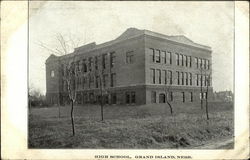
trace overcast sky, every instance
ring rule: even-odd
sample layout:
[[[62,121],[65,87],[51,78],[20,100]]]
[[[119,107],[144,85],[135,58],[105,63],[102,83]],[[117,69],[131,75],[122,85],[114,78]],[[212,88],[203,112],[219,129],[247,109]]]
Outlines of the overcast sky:
[[[87,2],[69,2],[57,1],[42,2],[30,1],[29,42],[30,47],[29,56],[29,82],[32,87],[38,88],[42,93],[46,93],[45,70],[45,61],[51,53],[41,48],[37,43],[42,42],[52,48],[57,47],[55,36],[56,32],[67,35],[71,34],[81,39],[81,44],[95,42],[98,44],[114,39],[124,32],[127,28],[134,27],[140,29],[145,29],[160,33],[167,35],[184,35],[193,41],[202,44],[212,47],[213,79],[213,87],[215,91],[226,90],[233,90],[233,83],[234,29],[234,2],[165,2],[161,1],[155,2],[124,2],[120,1],[116,2],[105,2],[101,1]]]

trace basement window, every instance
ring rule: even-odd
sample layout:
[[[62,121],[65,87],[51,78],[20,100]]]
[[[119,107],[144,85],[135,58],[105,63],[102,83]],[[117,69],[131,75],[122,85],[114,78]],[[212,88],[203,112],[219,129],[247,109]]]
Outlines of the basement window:
[[[52,70],[50,75],[52,76],[50,77],[54,77],[55,76],[54,71],[55,70]]]

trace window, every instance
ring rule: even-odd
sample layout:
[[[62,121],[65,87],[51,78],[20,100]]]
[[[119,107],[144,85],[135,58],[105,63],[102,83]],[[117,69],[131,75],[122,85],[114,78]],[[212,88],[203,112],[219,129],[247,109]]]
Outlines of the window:
[[[85,87],[85,83],[86,83],[85,77],[82,77],[82,89],[86,88]]]
[[[204,92],[203,95],[203,99],[207,99],[207,92]]]
[[[93,61],[92,57],[89,57],[89,68],[88,66],[89,70],[90,72],[92,69],[92,65]]]
[[[189,85],[192,85],[192,73],[189,73]]]
[[[83,72],[87,72],[87,66],[85,58],[82,63],[83,63]]]
[[[208,86],[212,85],[211,84],[211,82],[210,84],[211,80],[210,76],[208,76],[207,83]]]
[[[114,67],[115,63],[115,52],[111,52],[110,55],[110,66],[111,68]]]
[[[162,51],[161,53],[162,57],[162,63],[166,64],[167,62],[166,55],[166,51]]]
[[[93,76],[90,75],[89,78],[89,88],[93,87],[92,86],[92,82],[93,84],[94,80]]]
[[[204,79],[204,86],[208,85],[207,84],[207,76],[205,74]]]
[[[196,74],[196,85],[199,86],[199,74]]]
[[[180,75],[179,71],[175,71],[177,72],[177,85],[180,85]]]
[[[136,99],[135,92],[131,92],[131,102],[133,105],[136,101]]]
[[[129,104],[130,102],[130,93],[128,92],[126,92],[126,103]]]
[[[89,98],[90,102],[92,102],[93,104],[94,98],[94,94],[93,93],[89,93]]]
[[[111,104],[116,104],[117,98],[116,93],[112,93],[111,96]]]
[[[207,62],[207,69],[210,69],[210,64],[208,59]]]
[[[171,102],[172,100],[173,102],[173,92],[170,92],[169,94],[170,98],[169,96]]]
[[[161,70],[159,69],[155,70],[157,71],[156,74],[157,72],[156,76],[158,80],[158,82],[156,83],[161,84]]]
[[[99,88],[100,79],[99,76],[96,76],[96,88]]]
[[[167,71],[165,70],[163,70],[164,76],[164,84],[167,84],[167,77],[168,79],[167,75]]]
[[[200,85],[203,86],[203,76],[202,75],[198,76],[200,77],[200,81],[199,79],[200,82]]]
[[[182,67],[184,65],[183,62],[183,56],[184,55],[180,54],[180,60],[179,58],[180,61],[179,63]]]
[[[184,84],[184,74],[185,73],[181,72],[181,80],[183,86]]]
[[[187,72],[185,73],[186,85],[188,85],[188,73]]]
[[[80,61],[77,61],[76,64],[76,70],[77,72],[80,71]]]
[[[172,71],[169,70],[168,73],[168,80],[166,80],[170,83],[168,84],[172,84]]]
[[[67,83],[65,79],[63,82],[63,91],[67,91],[68,89]]]
[[[104,74],[106,75],[103,75],[103,87],[105,88],[107,85],[107,81],[108,75]]]
[[[204,69],[207,69],[207,61],[208,60],[204,59]]]
[[[109,96],[108,95],[104,95],[104,103],[107,104],[109,103]]]
[[[198,68],[201,68],[202,66],[202,62],[200,57],[198,60]]]
[[[78,77],[75,79],[77,80],[77,84],[76,88],[79,89],[81,85],[81,79],[82,78]]]
[[[155,84],[155,69],[150,69],[150,73],[151,81],[152,84]]]
[[[113,73],[111,75],[111,87],[117,86],[116,85],[116,75],[117,74]]]
[[[60,69],[61,71],[62,76],[64,76],[64,65],[62,64]]]
[[[155,53],[155,61],[156,63],[160,63],[161,62],[160,51],[161,50],[156,50]]]
[[[151,62],[155,62],[155,56],[154,49],[150,48],[149,50],[149,54],[150,56]]]
[[[200,93],[200,99],[203,99],[203,93]]]
[[[98,70],[98,58],[99,57],[95,56],[95,69]]]
[[[176,55],[176,65],[179,65],[179,54],[178,53],[174,54]]]
[[[207,64],[206,66],[207,60],[205,59],[203,59],[203,68],[206,69],[206,68]]]
[[[185,101],[185,92],[182,92],[182,97],[184,103]]]
[[[185,59],[183,59],[184,63],[184,67],[185,65],[187,68],[188,64],[188,59],[186,55],[185,54],[183,58]]]
[[[193,102],[193,94],[194,93],[190,92],[190,102]]]
[[[126,52],[126,63],[129,64],[133,63],[134,62],[133,57],[134,59],[134,52],[132,51],[128,51],[130,52]]]
[[[202,85],[206,86],[205,85],[205,80],[206,82],[205,75],[203,75],[202,78]]]
[[[107,54],[103,54],[102,57],[102,65],[103,69],[106,69],[107,61]]]
[[[192,67],[192,60],[191,56],[187,57],[189,58],[189,67]]]
[[[171,52],[167,52],[167,57],[166,55],[167,59],[167,63],[166,61],[167,64],[172,64],[172,56]]]
[[[195,59],[196,67],[199,68],[198,58],[196,56]]]
[[[53,69],[50,74],[52,78],[53,77],[55,76],[54,71]]]
[[[190,64],[191,59],[190,58],[192,57],[188,56],[187,57],[187,58],[186,64],[187,62],[186,66],[188,67],[191,67]]]
[[[151,103],[156,103],[156,93],[157,92],[153,91],[151,93]]]
[[[204,68],[205,70],[205,59],[201,59],[201,68]]]
[[[165,99],[165,95],[166,94],[163,93],[159,94],[159,103],[165,103],[166,97]]]

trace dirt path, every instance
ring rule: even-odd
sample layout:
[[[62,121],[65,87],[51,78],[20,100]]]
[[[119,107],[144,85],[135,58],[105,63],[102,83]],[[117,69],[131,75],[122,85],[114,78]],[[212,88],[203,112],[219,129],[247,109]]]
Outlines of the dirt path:
[[[225,137],[227,138],[217,139],[209,142],[209,143],[194,147],[194,149],[233,149],[234,145],[234,142],[232,137]]]

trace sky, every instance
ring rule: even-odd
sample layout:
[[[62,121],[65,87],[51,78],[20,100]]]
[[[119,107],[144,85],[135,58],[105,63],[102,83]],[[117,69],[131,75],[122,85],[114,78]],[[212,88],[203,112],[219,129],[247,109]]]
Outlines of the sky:
[[[213,87],[214,91],[233,90],[234,50],[234,1],[224,2],[203,2],[199,1],[193,2],[178,2],[156,1],[158,2],[140,1],[135,2],[129,1],[126,2],[122,1],[115,2],[107,1],[96,1],[92,2],[88,1],[80,1],[76,2],[72,1],[65,2],[65,1],[30,1],[29,38],[29,87],[39,89],[44,95],[46,91],[45,62],[51,53],[40,46],[39,43],[43,43],[50,48],[56,48],[58,46],[55,36],[58,32],[63,35],[72,35],[80,40],[80,44],[84,45],[88,43],[95,42],[98,44],[112,40],[116,38],[120,35],[128,28],[135,27],[133,28],[144,29],[167,35],[183,35],[197,43],[212,47]]]

